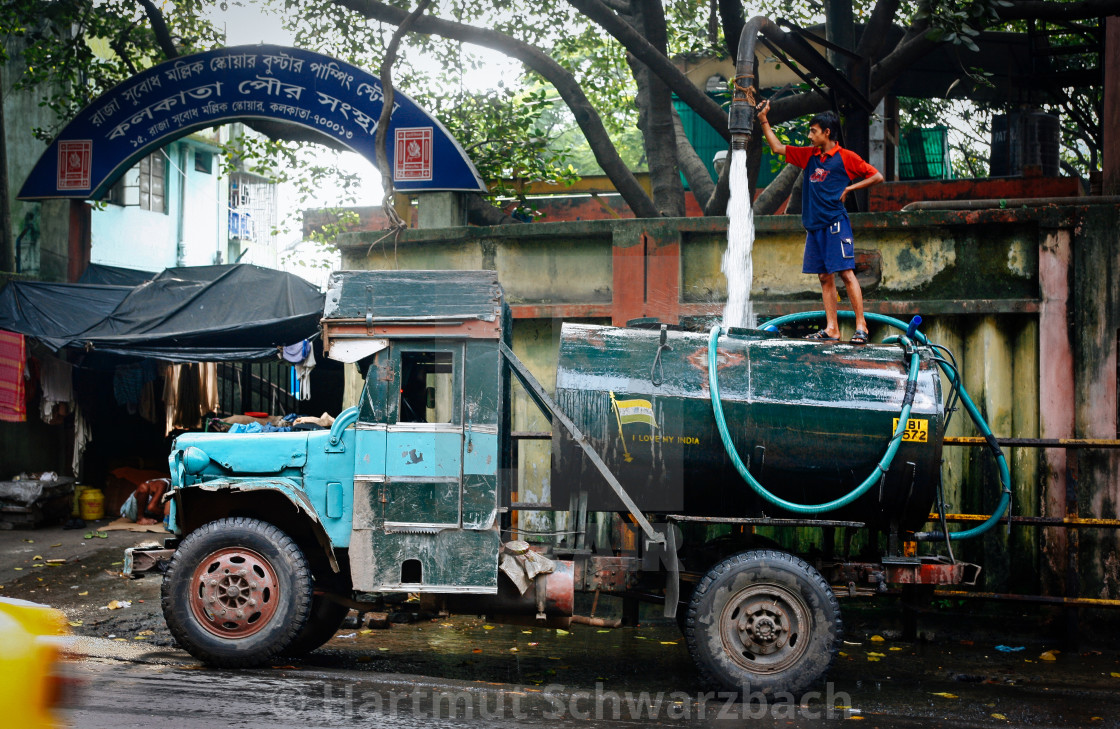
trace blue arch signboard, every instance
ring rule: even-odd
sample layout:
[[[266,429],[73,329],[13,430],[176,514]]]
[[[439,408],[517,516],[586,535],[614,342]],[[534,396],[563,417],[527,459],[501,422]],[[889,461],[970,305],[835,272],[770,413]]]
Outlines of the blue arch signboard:
[[[19,193],[20,200],[59,198],[100,199],[124,172],[149,153],[198,129],[238,120],[261,119],[304,126],[330,137],[377,165],[374,144],[377,123],[384,104],[383,88],[378,78],[344,61],[302,49],[264,45],[252,45],[224,48],[169,60],[144,71],[100,96],[63,129],[37,162]],[[442,124],[405,95],[396,91],[385,144],[396,191],[482,191],[487,189],[465,152]]]

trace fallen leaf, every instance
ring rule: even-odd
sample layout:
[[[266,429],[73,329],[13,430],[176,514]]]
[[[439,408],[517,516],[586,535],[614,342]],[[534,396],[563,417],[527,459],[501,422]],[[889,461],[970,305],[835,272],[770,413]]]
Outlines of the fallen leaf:
[[[80,596],[86,596],[90,593],[87,591],[89,590],[77,593],[79,597]]]
[[[867,656],[867,660],[870,662],[879,662],[880,658],[872,656]]]
[[[23,568],[21,567],[14,567],[13,569],[16,571],[23,571]]]
[[[530,630],[522,630],[524,631],[520,631],[524,634],[532,634],[532,631]]]
[[[72,621],[68,623],[71,627],[77,627],[82,625],[84,621],[78,620],[76,621]]]
[[[1114,678],[1120,678],[1120,672],[1111,672],[1110,675]]]
[[[135,636],[134,635],[134,640],[145,640],[149,637],[148,636],[139,635]]]
[[[387,647],[379,647],[379,651],[388,651],[391,650]]]
[[[600,629],[602,630],[598,630],[597,633],[607,633],[612,632],[608,629]]]
[[[846,652],[840,651],[838,652],[838,656],[843,657],[848,657],[848,654]]]
[[[893,646],[888,649],[891,651],[900,651],[905,650],[901,647],[899,647]]]
[[[61,543],[58,543],[56,544],[49,545],[53,548],[62,546]]]
[[[494,626],[490,625],[484,625],[483,628],[485,630],[493,630],[494,628]]]
[[[954,694],[946,692],[932,692],[931,695],[937,696],[945,698],[949,698],[954,699],[959,697]]]
[[[34,540],[32,539],[25,539],[23,540],[27,543],[34,543]]]
[[[1007,717],[1005,715],[998,713],[992,713],[990,716],[993,718],[1006,721]]]
[[[865,720],[865,717],[858,715],[853,715],[846,718],[849,720]]]
[[[679,644],[675,641],[661,641],[662,646],[663,645],[676,645]]]
[[[36,560],[41,560],[44,558],[40,555],[36,555],[31,559]]]
[[[363,629],[359,631],[359,634],[364,635],[369,634],[373,632],[371,629]]]
[[[509,653],[510,652],[514,653],[519,652],[519,649],[515,647],[513,647],[509,649]]]
[[[539,643],[537,642],[532,642],[528,643],[528,646],[533,647],[535,647],[539,645]]]
[[[67,561],[65,558],[52,558],[45,561],[49,564],[61,564]]]
[[[878,635],[872,635],[869,640],[872,642],[884,642],[885,640],[882,636]]]
[[[1040,660],[1047,661],[1056,661],[1057,659],[1056,654],[1060,652],[1056,650],[1050,650],[1042,653],[1039,657]]]
[[[560,636],[568,635],[570,634],[568,630],[561,629],[557,628],[559,629],[556,629],[556,634]]]
[[[882,658],[880,657],[885,657],[885,654],[880,653],[876,652],[869,652],[868,655]]]
[[[476,654],[480,654],[483,652],[481,648],[474,648],[473,650],[472,648],[472,653]]]

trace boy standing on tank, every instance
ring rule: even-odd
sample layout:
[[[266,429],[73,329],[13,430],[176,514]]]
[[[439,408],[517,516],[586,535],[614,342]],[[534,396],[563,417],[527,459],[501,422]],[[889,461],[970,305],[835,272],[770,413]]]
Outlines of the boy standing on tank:
[[[883,175],[854,152],[843,148],[835,141],[840,131],[839,118],[832,112],[824,112],[811,118],[808,136],[811,146],[803,147],[782,144],[772,130],[767,119],[769,104],[768,100],[759,109],[756,115],[772,153],[785,157],[787,162],[803,169],[802,221],[807,233],[803,263],[803,273],[816,273],[819,277],[826,316],[826,328],[806,338],[824,341],[837,341],[839,337],[835,275],[839,274],[845,286],[855,314],[855,333],[850,341],[854,344],[867,343],[868,327],[864,316],[862,293],[854,271],[855,262],[853,235],[843,200],[849,192],[871,186],[884,180]]]

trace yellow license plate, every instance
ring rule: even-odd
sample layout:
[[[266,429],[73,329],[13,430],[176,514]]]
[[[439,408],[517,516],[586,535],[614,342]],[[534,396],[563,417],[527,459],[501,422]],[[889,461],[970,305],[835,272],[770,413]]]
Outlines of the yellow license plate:
[[[905,442],[919,442],[923,443],[928,442],[928,420],[918,419],[908,419],[902,439]],[[892,433],[898,428],[899,418],[893,418]]]

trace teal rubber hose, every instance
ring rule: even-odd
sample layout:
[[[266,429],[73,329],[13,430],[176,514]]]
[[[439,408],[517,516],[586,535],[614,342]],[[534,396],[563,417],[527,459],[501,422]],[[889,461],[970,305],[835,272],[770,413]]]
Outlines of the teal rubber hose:
[[[722,442],[737,471],[757,494],[770,503],[792,512],[800,514],[817,514],[835,510],[847,505],[858,499],[883,478],[889,469],[898,450],[908,421],[919,368],[919,356],[904,336],[900,338],[906,347],[911,350],[907,393],[902,406],[898,423],[885,452],[873,472],[860,484],[846,495],[828,502],[813,505],[797,504],[775,495],[758,482],[744,465],[730,436],[719,393],[717,358],[717,348],[721,327],[715,324],[710,331],[708,354],[708,369],[711,400],[714,415]]]
[[[999,522],[1010,504],[1011,478],[1005,455],[996,441],[985,419],[964,388],[957,371],[944,362],[938,362],[941,369],[958,389],[960,401],[978,429],[985,438],[996,460],[1002,487],[1000,500],[987,520],[974,528],[945,534],[938,532],[921,532],[914,534],[918,541],[942,541],[947,538],[954,541],[976,537],[988,531]],[[778,327],[799,321],[821,318],[826,312],[815,311],[786,315],[766,322],[765,330],[776,332]],[[909,325],[895,318],[875,313],[865,313],[866,319],[891,326],[901,331],[907,331]],[[914,339],[921,344],[929,344],[928,339],[919,331],[913,331]],[[838,314],[843,319],[854,319],[854,312],[841,310]]]

